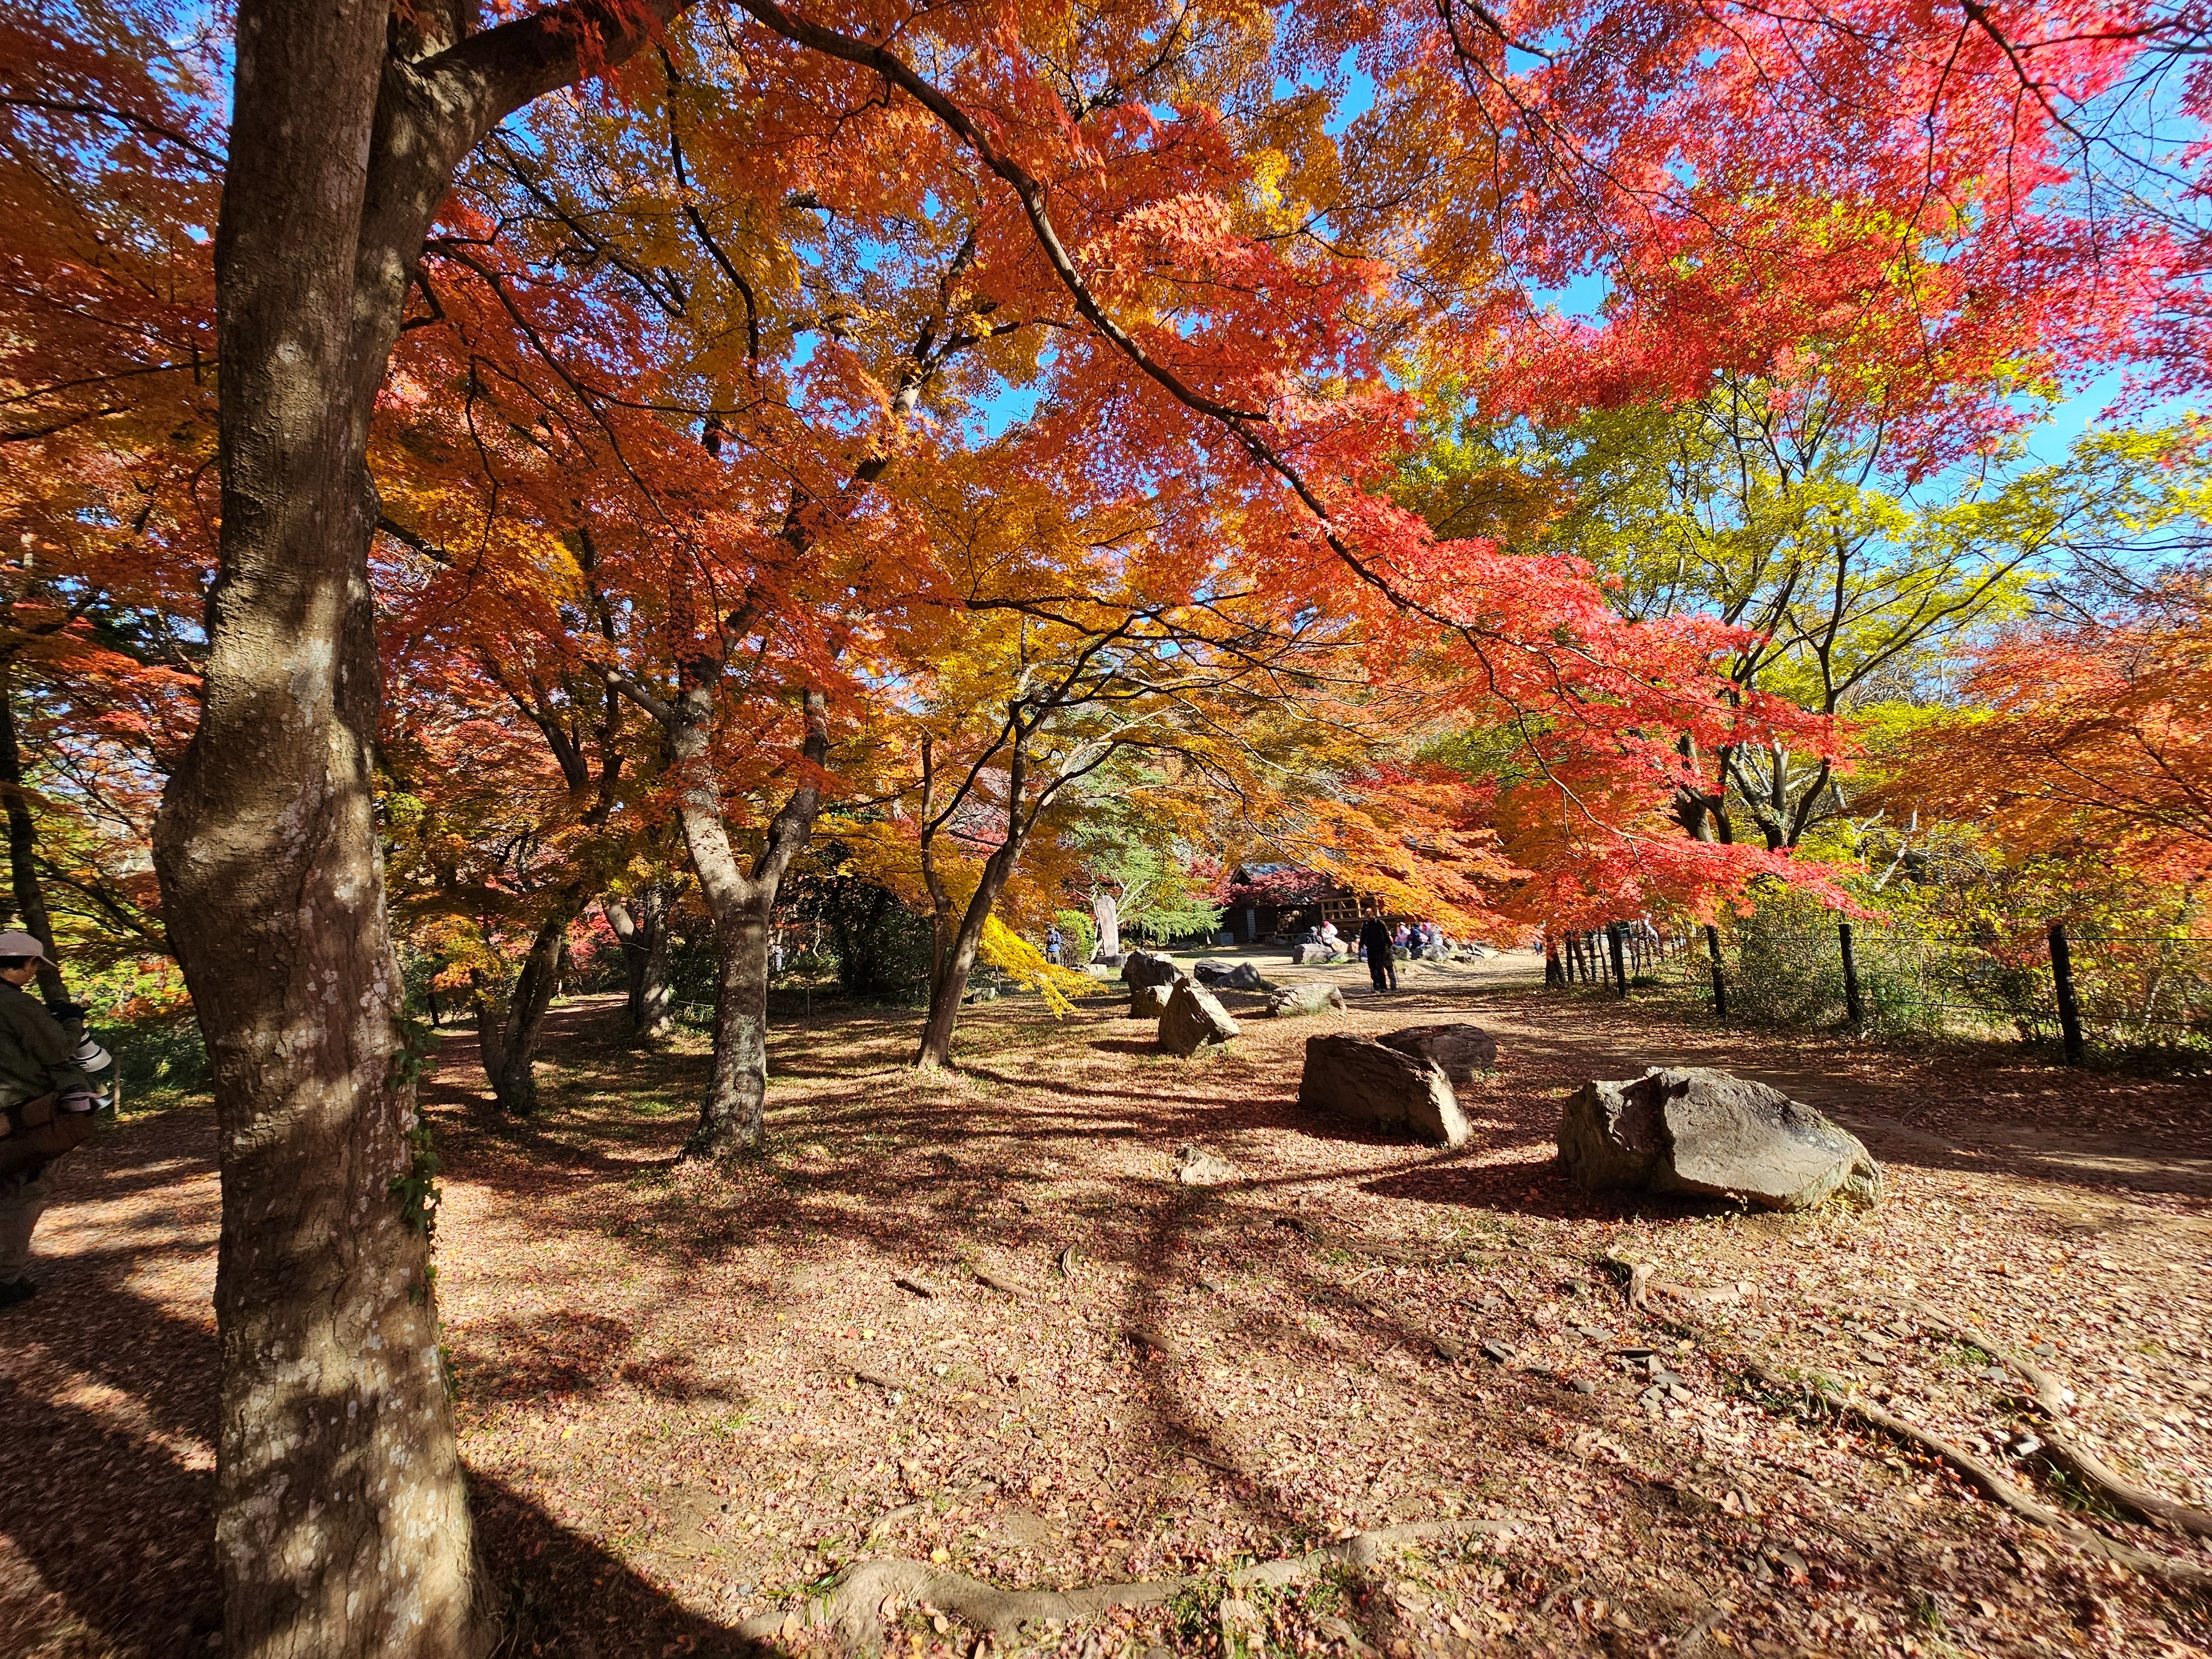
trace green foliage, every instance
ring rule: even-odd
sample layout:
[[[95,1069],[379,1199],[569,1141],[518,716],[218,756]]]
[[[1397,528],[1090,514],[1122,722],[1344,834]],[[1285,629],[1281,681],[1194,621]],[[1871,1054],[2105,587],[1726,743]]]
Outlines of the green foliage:
[[[125,1109],[154,1097],[165,1099],[205,1091],[210,1080],[210,1063],[193,1009],[178,968],[166,957],[124,958],[72,981],[72,993],[87,1007],[86,1029],[113,1055]]]
[[[1061,908],[1054,913],[1053,919],[1068,943],[1065,960],[1071,964],[1080,964],[1090,961],[1097,947],[1097,939],[1094,921],[1086,912]]]
[[[418,1114],[408,1137],[410,1160],[407,1170],[390,1181],[387,1194],[400,1202],[403,1224],[428,1240],[434,1237],[435,1218],[442,1196],[437,1180],[441,1167],[435,1149],[432,1129],[427,1118]]]
[[[1890,448],[1887,431],[1830,418],[1829,392],[1815,374],[1784,384],[1729,378],[1698,402],[1599,410],[1558,429],[1483,423],[1451,385],[1431,387],[1423,446],[1402,471],[1397,496],[1443,532],[1494,535],[1517,550],[1583,559],[1608,580],[1617,609],[1632,619],[1704,617],[1747,629],[1729,663],[1734,684],[1844,721],[1847,740],[1826,753],[1759,747],[1692,757],[1745,838],[1793,846],[1820,822],[1845,819],[1881,772],[1881,751],[1950,703],[1959,656],[2027,612],[2039,583],[2056,570],[2103,558],[2126,563],[2201,514],[2212,489],[2198,437],[2188,428],[2087,436],[2062,463],[2029,467],[2021,446],[1925,477]],[[1433,756],[1475,777],[1511,781],[1521,744],[1511,727],[1463,734]],[[1850,739],[1866,743],[1870,764],[1856,761]]]
[[[88,1030],[113,1054],[126,1108],[148,1097],[193,1094],[206,1091],[211,1081],[210,1066],[197,1019],[188,1003],[180,1008],[111,1024],[88,1019]]]
[[[1095,879],[1115,887],[1122,929],[1159,941],[1217,931],[1224,911],[1208,876],[1193,870],[1190,849],[1176,843],[1155,844],[1142,839],[1115,839],[1126,826],[1110,823],[1093,831],[1085,841],[1085,860]]]

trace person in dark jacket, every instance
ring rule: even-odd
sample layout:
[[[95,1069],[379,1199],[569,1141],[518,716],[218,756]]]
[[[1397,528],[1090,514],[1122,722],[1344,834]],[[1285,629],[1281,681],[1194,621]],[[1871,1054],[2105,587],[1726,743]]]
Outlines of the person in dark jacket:
[[[0,1141],[0,1308],[24,1302],[36,1292],[27,1276],[32,1233],[53,1195],[51,1170],[61,1155],[89,1132],[91,1112],[101,1103],[100,1092],[83,1061],[90,1057],[100,1068],[109,1063],[103,1051],[70,1033],[26,988],[35,977],[40,962],[50,962],[41,941],[26,933],[0,932],[0,1122],[7,1131]]]
[[[1397,989],[1393,944],[1389,930],[1379,917],[1370,917],[1362,926],[1358,938],[1367,960],[1375,989],[1378,992],[1390,992]]]

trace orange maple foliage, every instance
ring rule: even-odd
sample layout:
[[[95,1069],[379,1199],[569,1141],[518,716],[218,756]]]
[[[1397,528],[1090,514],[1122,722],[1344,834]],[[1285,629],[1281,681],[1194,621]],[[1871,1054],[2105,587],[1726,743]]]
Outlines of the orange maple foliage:
[[[2086,858],[2127,866],[2145,880],[2191,885],[2212,873],[2212,578],[2195,570],[2165,581],[2113,614],[2080,623],[2015,631],[1984,651],[1964,689],[1970,705],[1915,733],[1903,744],[1899,768],[1881,791],[1893,807],[1981,824],[2010,854]]]

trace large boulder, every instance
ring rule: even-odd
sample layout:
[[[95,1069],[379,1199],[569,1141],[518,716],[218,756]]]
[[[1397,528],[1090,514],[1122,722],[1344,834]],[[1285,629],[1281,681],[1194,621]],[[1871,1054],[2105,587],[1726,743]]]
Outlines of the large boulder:
[[[1240,1034],[1240,1027],[1210,992],[1188,979],[1176,983],[1158,1024],[1159,1046],[1177,1055],[1188,1056],[1206,1047],[1224,1043]]]
[[[1301,942],[1291,948],[1291,959],[1294,965],[1329,963],[1336,960],[1339,953],[1331,947],[1317,941]]]
[[[1402,1028],[1377,1038],[1385,1046],[1415,1057],[1430,1060],[1438,1065],[1456,1089],[1471,1086],[1479,1074],[1496,1069],[1498,1048],[1495,1039],[1478,1026],[1469,1024],[1443,1024]]]
[[[1270,1017],[1281,1018],[1311,1016],[1330,1010],[1342,1014],[1346,1009],[1342,990],[1333,985],[1315,981],[1279,988],[1271,997],[1266,1011]]]
[[[1191,975],[1200,984],[1212,988],[1224,988],[1243,991],[1268,991],[1276,988],[1261,975],[1255,965],[1248,961],[1231,964],[1208,960],[1199,962],[1191,971]]]
[[[1164,1013],[1172,994],[1173,984],[1147,984],[1132,988],[1127,1017],[1131,1018],[1157,1018]]]
[[[1632,1188],[1659,1193],[1735,1200],[1778,1212],[1808,1209],[1837,1194],[1869,1206],[1881,1200],[1881,1173],[1862,1143],[1816,1110],[1762,1084],[1710,1067],[1653,1068],[1638,1079],[1586,1083],[1565,1105],[1559,1137],[1560,1166],[1585,1190]]]
[[[1472,1133],[1445,1072],[1434,1062],[1357,1036],[1322,1035],[1307,1039],[1298,1098],[1302,1107],[1372,1127],[1403,1130],[1432,1143],[1456,1148],[1468,1143]]]
[[[1121,979],[1133,988],[1148,985],[1170,985],[1181,973],[1171,958],[1163,954],[1142,951],[1128,953],[1121,965]]]

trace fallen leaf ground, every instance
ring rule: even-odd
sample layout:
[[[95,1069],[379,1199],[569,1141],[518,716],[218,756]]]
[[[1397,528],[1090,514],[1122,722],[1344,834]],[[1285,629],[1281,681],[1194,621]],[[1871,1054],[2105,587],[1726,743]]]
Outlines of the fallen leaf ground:
[[[488,1121],[466,1042],[451,1037],[428,1095],[447,1170],[439,1258],[465,1453],[491,1569],[520,1608],[514,1650],[587,1658],[743,1650],[739,1622],[775,1617],[848,1561],[903,1555],[1010,1588],[1195,1577],[1166,1604],[1019,1643],[1082,1654],[1244,1650],[1601,1654],[2206,1654],[2208,1608],[2076,1552],[1976,1496],[1941,1468],[1790,1397],[1746,1389],[1734,1352],[1813,1384],[1860,1390],[2063,1497],[2017,1452],[2025,1417],[1982,1354],[1920,1325],[1884,1297],[1911,1297],[2043,1357],[2081,1397],[2078,1425],[2112,1464],[2169,1497],[2212,1504],[2212,1092],[2203,1084],[2061,1071],[1988,1050],[1923,1054],[1715,1030],[1677,1010],[1422,975],[1389,1000],[1355,989],[1342,1019],[1249,1019],[1229,1051],[1177,1061],[1103,1000],[1057,1023],[1020,1000],[973,1010],[953,1075],[911,1073],[912,1013],[823,1006],[780,1023],[768,1156],[721,1171],[676,1165],[703,1043],[630,1050],[608,1003],[561,1010],[535,1122]],[[213,1651],[220,1620],[209,1573],[215,1188],[209,1112],[191,1105],[136,1119],[80,1155],[40,1238],[45,1294],[1,1318],[0,1650],[53,1658]],[[1780,1085],[1857,1129],[1890,1177],[1883,1208],[1778,1218],[1582,1195],[1549,1162],[1560,1100],[1581,1080],[1668,1062],[1723,1064]],[[1463,1098],[1477,1139],[1459,1155],[1341,1130],[1294,1104],[1306,1036],[1473,1018],[1501,1038],[1500,1069]],[[1277,1591],[1229,1591],[1228,1570],[1403,1520],[1489,1522],[1464,1540]],[[1689,1318],[1631,1310],[1605,1261],[1635,1257],[1711,1297]],[[968,1650],[973,1635],[893,1606],[894,1648]],[[1174,1153],[1192,1143],[1229,1159],[1236,1178],[1205,1189],[1176,1184]],[[2211,1567],[2212,1548],[2086,1513],[2115,1537]]]

